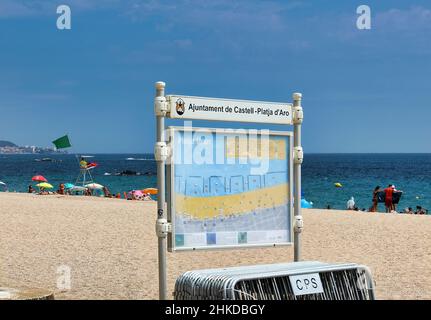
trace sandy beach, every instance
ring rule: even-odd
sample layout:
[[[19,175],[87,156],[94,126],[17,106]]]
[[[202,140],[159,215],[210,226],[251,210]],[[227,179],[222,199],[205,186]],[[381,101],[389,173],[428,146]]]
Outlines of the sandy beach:
[[[81,197],[53,196],[43,196],[24,194],[0,193],[0,287],[37,287],[54,290],[56,299],[158,299],[157,264],[157,241],[154,230],[156,203]],[[376,282],[377,299],[431,299],[431,270],[429,266],[431,259],[431,216],[384,214],[322,210],[304,210],[303,260],[314,260],[326,262],[354,262],[369,266]],[[220,251],[187,252],[168,254],[169,293],[173,291],[175,280],[182,272],[195,269],[282,262],[290,262],[293,258],[293,247]],[[57,268],[63,265],[70,266],[72,279],[71,289],[63,292],[56,289],[58,276]]]

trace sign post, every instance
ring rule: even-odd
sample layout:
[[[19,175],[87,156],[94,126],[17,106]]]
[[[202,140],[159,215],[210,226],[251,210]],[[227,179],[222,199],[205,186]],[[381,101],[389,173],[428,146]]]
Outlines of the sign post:
[[[166,250],[168,226],[166,218],[165,207],[165,166],[168,154],[167,150],[165,134],[165,121],[166,111],[165,84],[164,82],[157,82],[155,86],[156,88],[155,106],[156,122],[156,133],[155,158],[157,165],[157,185],[158,191],[157,212],[156,231],[158,239],[158,253],[159,275],[159,300],[167,300]]]
[[[293,98],[294,102],[293,109],[294,137],[294,207],[294,214],[295,218],[294,233],[294,261],[301,261],[301,234],[303,227],[303,221],[301,213],[301,167],[303,160],[303,150],[301,144],[301,127],[303,119],[303,112],[301,104],[302,97],[302,93],[294,93]]]

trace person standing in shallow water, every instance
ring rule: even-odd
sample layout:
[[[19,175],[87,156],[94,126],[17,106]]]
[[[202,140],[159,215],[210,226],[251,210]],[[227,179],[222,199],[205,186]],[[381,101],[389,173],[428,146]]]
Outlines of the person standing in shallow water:
[[[390,183],[387,188],[383,191],[385,191],[385,201],[386,213],[390,213],[393,209],[393,195],[394,189],[392,185]]]
[[[376,186],[373,192],[372,202],[373,204],[371,208],[370,212],[377,212],[378,210],[378,194],[381,190],[380,191],[380,186]]]

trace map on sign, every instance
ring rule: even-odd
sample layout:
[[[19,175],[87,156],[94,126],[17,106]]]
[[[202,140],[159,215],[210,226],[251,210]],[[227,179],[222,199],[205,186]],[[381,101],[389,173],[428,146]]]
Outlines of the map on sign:
[[[169,250],[183,250],[228,247],[263,246],[281,244],[288,244],[292,243],[291,220],[292,205],[291,180],[291,134],[287,132],[253,132],[242,130],[222,130],[171,128],[171,142],[172,158],[168,175],[170,188],[168,197],[169,217],[172,224],[172,232],[169,237]]]

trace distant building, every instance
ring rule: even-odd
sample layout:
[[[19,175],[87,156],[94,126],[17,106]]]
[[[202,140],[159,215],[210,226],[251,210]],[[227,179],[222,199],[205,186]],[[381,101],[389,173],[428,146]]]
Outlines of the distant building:
[[[28,146],[20,147],[13,143],[8,141],[4,141],[0,140],[0,154],[42,154],[63,153],[68,153],[65,151],[58,151],[53,148],[48,148],[33,146]]]

